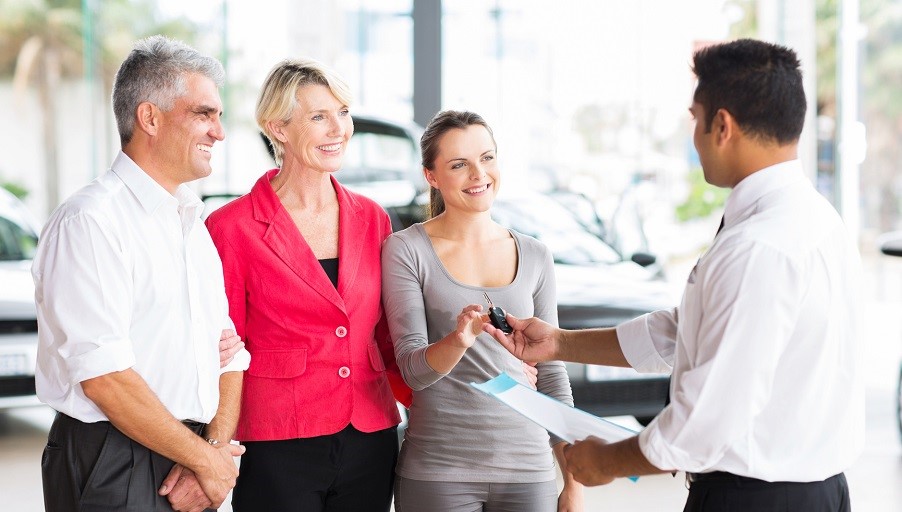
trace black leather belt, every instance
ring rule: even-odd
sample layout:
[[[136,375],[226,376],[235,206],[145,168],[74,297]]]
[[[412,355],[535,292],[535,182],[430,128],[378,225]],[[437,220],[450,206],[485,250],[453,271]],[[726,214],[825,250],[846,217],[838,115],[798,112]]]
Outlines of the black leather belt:
[[[700,482],[724,482],[747,483],[767,483],[766,481],[758,479],[733,474],[728,472],[718,471],[702,473],[686,473],[686,479],[689,484]]]
[[[195,433],[202,436],[206,424],[197,421],[191,420],[182,420],[181,423],[187,427]]]
[[[198,435],[202,435],[206,425],[204,423],[192,420],[183,420],[180,422]],[[82,422],[63,413],[57,411],[57,417],[63,418],[67,421],[77,422],[84,425],[106,425],[111,423],[108,421],[100,421],[89,423]]]

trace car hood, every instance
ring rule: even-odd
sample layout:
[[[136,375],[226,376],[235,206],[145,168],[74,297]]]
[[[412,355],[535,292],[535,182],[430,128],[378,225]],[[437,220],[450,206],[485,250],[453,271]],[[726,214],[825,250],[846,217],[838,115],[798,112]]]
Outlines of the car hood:
[[[665,282],[652,276],[647,270],[631,262],[589,266],[555,264],[559,320],[561,327],[570,328],[587,328],[612,326],[648,312],[674,307],[678,302],[669,285]]]
[[[36,318],[36,310],[34,300],[34,286],[30,270],[31,261],[17,261],[13,262],[0,262],[0,283],[4,283],[0,288],[0,320],[13,320],[32,319]]]

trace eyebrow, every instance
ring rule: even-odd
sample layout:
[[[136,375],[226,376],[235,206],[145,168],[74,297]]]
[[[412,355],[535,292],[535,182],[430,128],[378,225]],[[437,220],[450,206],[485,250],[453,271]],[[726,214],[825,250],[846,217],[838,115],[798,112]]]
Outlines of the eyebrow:
[[[221,115],[223,112],[215,107],[207,105],[198,105],[192,108],[193,112],[202,114],[213,113],[218,113]]]
[[[461,157],[457,157],[455,158],[451,158],[445,163],[449,163],[457,161],[466,161],[467,159],[468,158]],[[480,157],[484,156],[487,154],[496,152],[496,149],[489,149],[480,154]]]
[[[329,112],[332,109],[326,108],[315,108],[307,112],[308,114]],[[340,110],[349,109],[348,105],[343,104],[337,109]]]

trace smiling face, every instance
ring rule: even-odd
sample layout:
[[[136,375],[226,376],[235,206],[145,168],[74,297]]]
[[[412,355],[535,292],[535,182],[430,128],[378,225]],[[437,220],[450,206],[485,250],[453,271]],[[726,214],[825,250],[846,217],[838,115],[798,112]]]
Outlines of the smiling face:
[[[273,134],[284,144],[283,168],[297,166],[319,172],[330,173],[340,169],[347,143],[353,133],[353,124],[348,106],[338,100],[326,86],[315,84],[299,87],[297,94],[297,104],[288,123],[282,124],[275,121],[271,127]]]
[[[173,189],[180,184],[200,179],[211,174],[211,151],[215,142],[223,140],[225,136],[221,122],[222,105],[216,84],[207,77],[197,74],[189,74],[186,80],[186,94],[175,101],[172,109],[166,112],[159,112],[161,122],[154,156],[166,188]]]
[[[451,129],[440,138],[439,149],[431,170],[427,169],[425,173],[428,184],[440,191],[447,211],[455,210],[473,212],[486,212],[491,206],[498,191],[500,174],[497,164],[495,143],[490,133],[482,125],[471,125],[463,129]]]

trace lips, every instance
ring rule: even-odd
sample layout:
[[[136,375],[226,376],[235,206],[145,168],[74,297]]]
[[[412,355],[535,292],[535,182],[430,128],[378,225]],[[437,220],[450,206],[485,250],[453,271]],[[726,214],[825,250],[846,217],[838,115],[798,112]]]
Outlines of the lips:
[[[335,152],[340,150],[342,146],[342,143],[334,143],[336,144],[331,144],[327,145],[317,146],[317,149],[327,152]]]
[[[488,190],[492,183],[487,183],[482,185],[466,189],[462,192],[474,195],[482,193]]]

